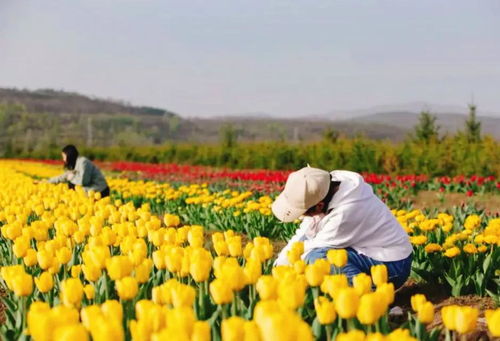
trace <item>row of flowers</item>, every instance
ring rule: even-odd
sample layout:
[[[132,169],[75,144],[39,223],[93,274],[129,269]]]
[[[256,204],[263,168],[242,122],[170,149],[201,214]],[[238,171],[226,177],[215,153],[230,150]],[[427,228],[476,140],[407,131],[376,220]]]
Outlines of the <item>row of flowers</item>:
[[[137,175],[146,179],[150,179],[174,182],[196,183],[205,182],[209,183],[220,182],[234,186],[249,186],[255,190],[270,192],[279,191],[289,175],[291,171],[271,170],[241,170],[219,169],[203,166],[196,166],[172,164],[156,164],[120,161],[122,162],[97,162],[105,169],[116,172],[122,172],[132,176]],[[387,175],[368,173],[363,173],[364,178],[367,182],[378,187],[391,188],[396,187],[414,191],[425,190],[437,190],[445,192],[461,192],[470,195],[475,193],[494,192],[500,190],[500,182],[493,176],[484,177],[475,175],[469,176],[462,175],[451,177],[446,176],[433,178],[423,175]],[[60,164],[60,161],[48,160],[36,161],[50,164]]]
[[[498,272],[495,272],[495,266],[500,260],[500,219],[467,206],[457,208],[448,214],[443,212],[427,213],[417,210],[393,210],[394,214],[410,236],[415,252],[413,266],[413,276],[431,283],[448,287],[452,295],[474,294],[495,296],[495,288],[498,284]],[[232,229],[238,232],[242,232],[251,237],[262,236],[286,240],[294,234],[296,224],[280,224],[273,218],[270,208],[273,199],[266,195],[228,190],[214,191],[207,186],[198,184],[174,186],[164,183],[158,183],[151,181],[132,181],[120,178],[114,178],[109,180],[117,206],[127,202],[133,203],[137,207],[146,203],[154,214],[175,213],[192,224],[199,224],[221,230]],[[28,162],[24,171],[33,174],[49,176],[57,169]]]
[[[156,340],[310,340],[315,339],[362,340],[435,340],[441,336],[467,335],[476,329],[481,312],[476,308],[464,306],[447,306],[439,312],[445,326],[441,329],[428,330],[424,327],[435,319],[436,309],[423,295],[412,297],[412,312],[404,325],[394,328],[389,319],[388,310],[395,298],[394,286],[389,282],[386,266],[374,266],[369,274],[359,274],[351,282],[338,271],[347,263],[346,250],[331,250],[326,257],[308,265],[302,260],[303,243],[295,243],[288,255],[290,266],[272,267],[274,248],[269,239],[260,236],[247,241],[231,230],[214,233],[207,239],[207,231],[200,225],[182,225],[182,217],[170,213],[159,218],[147,202],[137,206],[131,201],[102,199],[97,195],[87,195],[80,189],[71,192],[65,186],[45,184],[34,185],[29,177],[9,167],[2,167],[0,173],[1,271],[1,282],[9,290],[3,300],[6,306],[6,322],[0,329],[5,339],[16,339],[27,333],[35,340],[105,340],[113,339]],[[434,228],[416,212],[395,211],[396,216],[407,223],[405,229],[436,232],[443,229],[438,223]],[[465,230],[481,232],[484,245],[495,246],[487,231],[498,229],[496,223],[484,229],[480,218],[472,217],[465,222]],[[491,337],[499,336],[500,309],[484,312]],[[442,216],[443,225],[455,223]],[[410,225],[415,221],[421,222],[418,226]],[[220,209],[232,211],[234,207]]]

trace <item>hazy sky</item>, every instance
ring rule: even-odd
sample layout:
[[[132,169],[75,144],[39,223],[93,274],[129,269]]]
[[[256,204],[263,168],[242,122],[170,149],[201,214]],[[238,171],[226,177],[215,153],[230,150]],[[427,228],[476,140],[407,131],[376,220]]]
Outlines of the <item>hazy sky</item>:
[[[418,101],[463,106],[473,95],[480,109],[500,112],[500,0],[411,0],[376,1],[368,0],[293,0],[283,1],[261,0],[192,1],[146,0],[0,0],[0,86],[63,89],[104,97],[127,100],[135,104],[159,106],[186,116],[262,112],[285,116],[319,114],[333,110],[365,108],[370,106]]]

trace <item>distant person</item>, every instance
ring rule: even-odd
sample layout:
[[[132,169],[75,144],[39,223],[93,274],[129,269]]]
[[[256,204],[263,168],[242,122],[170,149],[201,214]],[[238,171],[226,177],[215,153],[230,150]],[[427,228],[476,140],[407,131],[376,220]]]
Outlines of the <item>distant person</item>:
[[[388,279],[397,288],[403,285],[410,275],[412,259],[412,247],[407,234],[386,205],[374,194],[371,186],[365,182],[361,175],[352,171],[335,170],[330,173],[324,170],[307,167],[290,174],[283,191],[273,203],[272,210],[275,216],[283,222],[291,222],[303,216],[303,220],[295,235],[281,252],[274,265],[288,265],[287,254],[294,242],[304,241],[304,253],[302,257],[308,265],[320,258],[326,258],[329,249],[346,249],[348,254],[347,264],[339,270],[350,279],[361,272],[370,274],[371,265],[385,264],[388,271]]]
[[[110,190],[104,176],[98,167],[93,164],[89,159],[79,155],[77,148],[73,145],[67,145],[62,150],[62,157],[66,171],[61,175],[48,179],[47,181],[54,184],[66,182],[68,183],[70,188],[74,188],[76,186],[82,186],[86,192],[91,191],[100,192],[102,198],[106,197],[110,195]]]

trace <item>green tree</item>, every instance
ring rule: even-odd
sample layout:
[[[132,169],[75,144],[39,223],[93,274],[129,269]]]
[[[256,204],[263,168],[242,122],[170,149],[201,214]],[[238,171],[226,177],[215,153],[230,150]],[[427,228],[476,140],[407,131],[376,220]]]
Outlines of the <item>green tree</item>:
[[[465,123],[465,134],[467,139],[469,143],[476,143],[481,141],[481,122],[477,120],[476,113],[477,106],[473,104],[469,104],[469,116]]]
[[[221,143],[223,148],[232,148],[236,146],[237,142],[238,135],[238,131],[230,124],[225,124],[221,129],[220,133],[221,139]]]
[[[438,141],[439,127],[436,123],[436,117],[427,111],[422,111],[419,117],[419,123],[415,126],[414,137],[416,142],[428,143],[432,141]]]
[[[323,140],[324,141],[328,143],[336,143],[340,135],[338,131],[331,127],[329,127],[325,129],[322,134]]]

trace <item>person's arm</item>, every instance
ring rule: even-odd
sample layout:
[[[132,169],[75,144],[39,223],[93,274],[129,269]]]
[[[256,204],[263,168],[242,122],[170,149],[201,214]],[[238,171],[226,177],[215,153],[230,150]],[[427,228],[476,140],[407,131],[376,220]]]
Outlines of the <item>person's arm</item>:
[[[347,222],[343,218],[343,211],[337,211],[329,215],[328,220],[324,224],[324,225],[314,238],[304,241],[304,254],[315,248],[327,246],[334,248],[343,248],[351,246],[353,234],[351,232],[348,226],[346,226]]]
[[[277,258],[274,263],[274,266],[285,265],[290,265],[288,261],[287,255],[288,251],[292,248],[292,246],[295,242],[302,241],[306,239],[305,233],[309,225],[313,220],[309,217],[305,217],[296,231],[295,235],[291,238],[287,244],[280,252]]]
[[[46,180],[48,182],[54,184],[62,183],[63,182],[67,182],[68,180],[68,172],[64,172],[64,173],[58,176],[52,177]]]
[[[84,187],[90,185],[91,181],[92,167],[92,165],[90,161],[86,159],[84,159],[78,166],[75,170],[74,176],[69,180],[75,185],[84,186]]]

